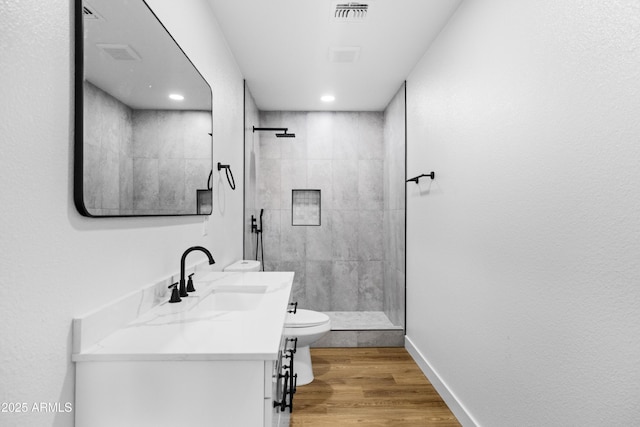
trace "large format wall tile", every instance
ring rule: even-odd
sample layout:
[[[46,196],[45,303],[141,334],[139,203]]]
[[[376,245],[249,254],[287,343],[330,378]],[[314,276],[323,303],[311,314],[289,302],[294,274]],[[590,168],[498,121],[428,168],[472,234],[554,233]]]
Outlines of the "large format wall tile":
[[[262,158],[260,164],[260,169],[258,175],[258,207],[266,209],[280,209],[281,203],[281,164],[279,159],[270,159]],[[261,142],[263,138],[261,135]]]
[[[124,214],[130,214],[125,212],[132,212],[133,208],[133,159],[129,156],[121,155],[119,159],[120,181],[119,187],[120,207]]]
[[[153,159],[141,158],[139,159],[134,159],[133,169],[134,183],[134,210],[142,210],[147,211],[159,209],[159,180],[158,159]]]
[[[84,186],[84,200],[86,208],[93,214],[100,215],[118,214],[119,209],[123,208],[121,202],[123,189],[120,184],[132,182],[132,167],[122,167],[122,158],[131,160],[132,116],[131,109],[92,84],[85,81],[84,88],[86,96],[84,104],[85,124],[83,131],[84,151],[83,160]],[[127,209],[131,208],[130,202]]]
[[[183,159],[170,159],[160,159],[158,164],[159,172],[159,206],[161,209],[174,210],[180,210],[184,206],[185,186],[185,168]]]
[[[321,226],[314,226],[304,227],[306,230],[306,256],[308,260],[315,261],[323,260],[328,261],[333,260],[333,229],[331,216],[325,214],[321,218]]]
[[[307,130],[306,134],[307,142],[307,159],[333,159],[333,146],[334,124],[334,119],[335,113],[329,112],[309,112],[307,116]]]
[[[321,191],[321,213],[323,218],[328,216],[323,214],[333,208],[333,200],[332,181],[333,175],[332,160],[307,160],[307,185],[308,189],[317,189]]]
[[[383,160],[360,160],[358,163],[357,186],[357,209],[374,209],[382,211],[383,207]]]
[[[253,133],[259,135],[260,139],[259,144],[260,150],[260,159],[281,159],[281,150],[280,139],[276,138],[274,132],[266,131],[259,131]],[[277,127],[281,127],[281,112],[264,112],[259,114],[259,118],[260,124],[256,123],[254,127],[268,128]]]
[[[208,159],[186,159],[184,162],[184,193],[183,204],[184,208],[191,212],[197,209],[197,190],[202,190],[207,189],[208,180],[211,169],[211,161]]]
[[[397,193],[405,182],[397,182],[399,174],[404,174],[404,151],[391,155],[392,164],[387,162],[385,139],[386,122],[383,112],[259,112],[259,127],[286,127],[297,136],[293,139],[276,139],[273,132],[261,132],[259,142],[247,137],[245,165],[256,167],[252,177],[250,167],[246,187],[255,189],[257,195],[245,194],[247,206],[253,203],[253,210],[265,209],[264,240],[265,270],[289,269],[296,272],[294,295],[303,307],[321,311],[381,311],[393,306],[394,318],[404,318],[400,315],[397,266],[399,245],[404,243],[398,236],[389,236],[405,224],[395,222],[405,215],[389,211],[387,197],[392,186]],[[292,226],[291,221],[291,191],[295,189],[313,189],[321,191],[321,226]],[[255,248],[252,234],[246,247]],[[398,166],[402,172],[390,171]]]
[[[384,283],[383,270],[383,261],[368,261],[358,263],[358,294],[357,311],[383,311],[383,287]]]
[[[280,259],[283,261],[294,261],[306,259],[306,227],[302,226],[292,226],[291,211],[287,209],[288,210],[281,210],[281,226],[280,230],[281,240],[281,246]]]
[[[306,261],[306,296],[308,304],[308,308],[319,311],[328,311],[332,310],[332,305],[333,267],[331,261]]]
[[[83,152],[83,174],[84,172],[83,199],[87,209],[92,209],[102,208],[101,204],[102,196],[101,192],[102,184],[102,175],[100,166],[102,165],[101,152],[99,145],[85,145]]]
[[[343,113],[336,113],[334,117],[334,127],[332,157],[335,160],[354,160],[358,159],[359,153],[359,146],[358,146],[360,130],[359,123],[359,114],[354,112],[345,112]]]
[[[265,209],[263,216],[262,234],[259,236],[262,241],[260,245],[259,252],[260,259],[264,258],[266,265],[266,261],[279,261],[282,259],[281,254],[281,210]],[[259,212],[256,216],[256,223],[259,228]],[[258,235],[253,233],[252,238],[255,241]]]
[[[158,119],[157,115],[151,110],[143,110],[133,116],[133,158],[141,158],[158,159],[160,156],[160,146],[157,142],[156,134],[157,130],[156,126]]]
[[[185,121],[194,124],[190,126],[182,126],[182,136],[184,143],[184,159],[210,159],[212,154],[212,136],[208,134],[211,133],[211,114],[207,111],[186,111],[182,113]]]
[[[117,149],[112,151],[110,148],[103,147],[102,162],[101,166],[103,175],[102,208],[107,209],[119,209],[120,205],[120,157]]]
[[[279,127],[287,127],[289,133],[293,133],[297,136],[294,138],[281,138],[277,139],[277,144],[280,146],[281,159],[290,159],[307,160],[307,119],[306,114],[295,113],[291,112],[282,112],[280,116],[280,123],[274,126]]]
[[[344,311],[357,310],[358,296],[358,262],[354,261],[333,261],[332,266],[332,278],[331,311]]]
[[[291,301],[298,302],[299,307],[309,307],[307,296],[307,277],[306,262],[302,260],[300,261],[281,261],[273,263],[273,271],[294,271],[294,280],[292,288],[292,292]]]
[[[358,164],[357,160],[332,160],[332,176],[333,208],[342,210],[351,209],[357,209],[359,200],[358,193]]]
[[[359,159],[384,159],[384,130],[384,118],[383,114],[374,112],[360,112],[359,115],[358,153]]]
[[[281,178],[280,205],[281,209],[290,210],[292,205],[292,189],[307,189],[307,162],[303,159],[283,159],[280,161],[281,167]]]
[[[358,249],[358,259],[364,261],[382,260],[384,256],[384,248],[383,244],[384,240],[383,212],[378,210],[369,210],[367,211],[358,211],[357,229]]]
[[[333,260],[358,260],[358,211],[336,210],[332,210],[332,229],[333,251]]]

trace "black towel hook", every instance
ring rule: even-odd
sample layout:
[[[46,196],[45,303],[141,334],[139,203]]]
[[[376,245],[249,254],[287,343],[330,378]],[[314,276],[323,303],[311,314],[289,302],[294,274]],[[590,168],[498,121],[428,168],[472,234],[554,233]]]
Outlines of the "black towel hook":
[[[219,162],[218,161],[217,167],[218,171],[219,171],[224,168],[225,169],[225,173],[229,184],[232,190],[235,190],[236,186],[235,185],[235,181],[229,165],[224,165]]]

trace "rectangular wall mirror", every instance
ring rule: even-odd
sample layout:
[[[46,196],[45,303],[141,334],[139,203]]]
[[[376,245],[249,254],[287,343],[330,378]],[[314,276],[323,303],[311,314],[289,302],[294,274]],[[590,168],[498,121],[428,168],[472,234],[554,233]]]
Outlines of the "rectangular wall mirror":
[[[83,215],[91,217],[203,215],[211,215],[212,127],[212,92],[210,86],[143,0],[75,0],[76,33],[74,198],[77,209]]]

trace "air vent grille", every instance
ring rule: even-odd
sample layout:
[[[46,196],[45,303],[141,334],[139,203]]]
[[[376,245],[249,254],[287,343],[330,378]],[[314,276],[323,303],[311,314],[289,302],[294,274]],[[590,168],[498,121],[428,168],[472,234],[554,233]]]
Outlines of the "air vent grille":
[[[96,46],[110,56],[115,60],[122,61],[138,61],[142,58],[135,52],[131,46],[123,44],[97,44]]]
[[[332,10],[333,14],[333,20],[341,22],[362,22],[367,18],[369,11],[369,4],[357,2],[334,2]]]
[[[84,3],[82,7],[83,7],[83,18],[89,20],[99,20],[103,18],[97,13],[93,7],[85,3]]]
[[[358,61],[360,53],[360,47],[331,47],[329,51],[329,61],[336,63],[352,63]]]

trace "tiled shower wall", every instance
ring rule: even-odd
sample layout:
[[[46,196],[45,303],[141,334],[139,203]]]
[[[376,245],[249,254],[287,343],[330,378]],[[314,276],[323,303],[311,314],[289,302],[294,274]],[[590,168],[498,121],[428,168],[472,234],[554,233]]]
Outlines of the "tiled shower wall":
[[[384,114],[384,240],[384,297],[383,308],[385,313],[395,325],[405,326],[405,195],[406,182],[405,109],[405,87],[404,84],[387,107]]]
[[[85,97],[84,110],[85,119],[84,140],[84,166],[85,180],[84,193],[85,205],[90,212],[97,215],[142,215],[172,213],[196,213],[196,189],[205,189],[211,166],[211,117],[209,112],[203,111],[137,110],[132,109],[90,83],[85,81],[84,88]]]
[[[119,101],[85,80],[83,85],[84,99],[83,111],[84,119],[83,145],[84,197],[85,206],[93,215],[118,215],[123,211],[133,209],[133,172],[132,149],[132,110]]]
[[[383,181],[384,170],[383,112],[259,112],[259,127],[285,127],[296,134],[296,138],[276,138],[273,132],[260,133],[257,153],[248,149],[246,154],[256,153],[257,209],[264,208],[264,252],[265,270],[282,270],[295,271],[294,298],[302,307],[320,311],[383,311],[384,222]],[[321,189],[321,226],[292,226],[291,207],[293,189]],[[250,244],[245,246],[245,257],[255,257],[255,235],[251,235]]]

